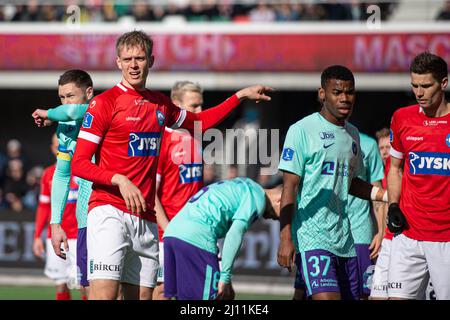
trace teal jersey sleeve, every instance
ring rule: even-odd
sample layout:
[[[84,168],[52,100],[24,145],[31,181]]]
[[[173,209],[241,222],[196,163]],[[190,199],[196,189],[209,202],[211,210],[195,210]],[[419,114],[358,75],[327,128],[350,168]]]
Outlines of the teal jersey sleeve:
[[[356,127],[348,123],[348,129],[349,133],[352,137],[356,143],[356,148],[357,150],[355,166],[352,177],[361,177],[365,175],[366,167],[365,169],[364,158],[364,152],[362,148],[362,144],[359,131]]]
[[[286,136],[281,157],[279,167],[280,170],[287,171],[294,174],[300,176],[300,177],[304,175],[304,171],[306,159],[306,155],[305,150],[307,149],[307,145],[305,142],[305,137],[303,128],[297,123],[290,127]]]
[[[88,205],[91,193],[92,193],[92,182],[84,179],[78,178],[79,189],[78,192],[78,197],[76,205],[76,216],[77,220],[78,228],[79,229],[87,227],[87,223]]]
[[[378,145],[374,138],[367,137],[369,136],[363,137],[366,135],[361,135],[361,145],[363,152],[367,152],[367,166],[366,173],[368,178],[367,182],[373,183],[377,181],[381,181],[384,177],[384,168],[380,152],[379,151]],[[367,151],[364,151],[364,147],[363,144],[367,146]],[[363,143],[363,139],[368,141]],[[366,165],[366,160],[365,163]]]
[[[55,174],[53,178],[51,198],[52,214],[51,223],[61,223],[66,203],[70,189],[71,168],[70,168],[72,157],[75,151],[78,133],[81,127],[82,119],[77,120],[63,121],[58,122],[57,132],[58,142],[59,142]],[[92,183],[84,181],[79,186],[76,214],[78,224],[78,228],[82,228],[86,226],[87,218],[88,203],[91,192]],[[70,105],[64,105],[60,107],[72,106]],[[86,105],[77,105],[79,106],[88,106]],[[77,109],[86,109],[83,107]]]
[[[261,217],[264,212],[266,204],[265,193],[261,187],[252,181],[248,180],[249,184],[251,182],[246,189],[239,192],[240,196],[240,203],[232,218],[232,223],[230,228],[226,234],[223,245],[222,254],[222,266],[220,280],[225,283],[229,283],[231,280],[231,270],[242,243],[243,239],[245,233],[252,224]]]
[[[231,180],[221,181],[205,187],[192,197],[182,209],[170,222],[164,232],[164,237],[175,237],[211,253],[217,253],[217,240],[225,237],[222,261],[230,271],[242,240],[242,236],[253,222],[262,216],[266,204],[265,193],[262,187],[248,178],[236,178]],[[231,230],[231,234],[227,233]]]
[[[48,110],[48,118],[53,121],[75,121],[82,120],[86,111],[88,107],[88,104],[65,104]]]
[[[234,220],[224,240],[222,252],[222,260],[220,277],[220,281],[224,283],[230,283],[231,281],[232,268],[236,257],[242,244],[243,238],[249,224],[241,220]]]
[[[350,220],[352,233],[355,243],[360,244],[370,244],[374,234],[374,228],[371,216],[371,211],[370,202],[353,196],[349,195],[348,202],[348,215]],[[370,183],[377,181],[382,180],[384,173],[383,165],[376,140],[364,134],[360,133],[360,142],[362,157],[363,169],[358,176],[361,179]]]
[[[71,174],[70,163],[70,155],[62,150],[58,150],[58,153],[56,167],[52,182],[51,199],[51,224],[61,224],[65,207],[68,197],[70,189],[70,178]]]

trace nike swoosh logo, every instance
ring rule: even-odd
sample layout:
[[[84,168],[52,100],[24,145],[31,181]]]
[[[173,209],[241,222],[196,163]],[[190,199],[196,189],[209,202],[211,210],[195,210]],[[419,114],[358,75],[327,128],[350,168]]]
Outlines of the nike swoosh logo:
[[[331,146],[335,144],[336,143],[332,143],[328,145],[326,145],[324,144],[323,146],[325,149],[330,147]]]

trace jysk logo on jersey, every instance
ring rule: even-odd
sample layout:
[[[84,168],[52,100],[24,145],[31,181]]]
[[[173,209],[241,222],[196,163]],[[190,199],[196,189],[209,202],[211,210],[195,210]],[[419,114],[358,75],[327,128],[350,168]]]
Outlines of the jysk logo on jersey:
[[[415,175],[416,174],[437,175],[450,176],[450,153],[424,152],[409,152],[410,169],[410,173]]]
[[[93,114],[92,116],[89,112],[87,112],[84,117],[82,124],[82,127],[85,128],[90,128],[92,124],[92,122],[94,118]]]
[[[187,183],[198,182],[202,181],[203,177],[203,164],[182,164],[184,165],[179,165],[179,171],[180,183],[184,184]]]
[[[293,160],[294,150],[291,148],[284,148],[283,151],[282,155],[282,159],[286,161],[291,161]]]
[[[159,110],[157,110],[156,113],[157,120],[159,125],[162,126],[164,125],[165,121],[165,117],[163,113]]]
[[[129,137],[128,150],[128,155],[133,157],[138,156],[158,156],[160,147],[161,133],[159,132],[136,132],[134,133],[130,133]]]
[[[448,134],[446,138],[446,144],[449,148],[450,146],[450,134]]]

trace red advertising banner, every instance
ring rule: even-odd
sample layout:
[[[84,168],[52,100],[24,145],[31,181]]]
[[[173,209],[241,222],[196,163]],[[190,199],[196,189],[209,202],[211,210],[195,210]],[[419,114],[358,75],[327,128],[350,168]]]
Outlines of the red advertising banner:
[[[249,72],[316,72],[331,64],[344,64],[356,72],[407,72],[412,57],[424,49],[437,54],[450,62],[450,33],[434,33],[410,34],[402,33],[358,34],[353,33],[341,34],[229,34],[153,34],[154,43],[155,65],[152,70],[167,71],[209,71],[232,72],[236,71]],[[72,68],[81,68],[93,71],[116,70],[115,57],[115,42],[118,36],[113,34],[11,34],[0,34],[0,70],[62,70]]]

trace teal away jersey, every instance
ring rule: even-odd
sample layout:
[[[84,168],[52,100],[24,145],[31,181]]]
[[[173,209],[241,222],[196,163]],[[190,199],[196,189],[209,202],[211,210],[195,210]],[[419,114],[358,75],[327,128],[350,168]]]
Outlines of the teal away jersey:
[[[350,220],[352,235],[356,244],[370,244],[374,235],[374,227],[370,212],[371,212],[370,202],[353,196],[349,194],[348,203],[348,213]],[[365,181],[371,183],[382,180],[384,176],[384,169],[377,142],[372,138],[364,134],[360,133],[360,145],[362,152],[364,169],[358,177]]]
[[[260,185],[248,178],[236,178],[234,179],[221,181],[205,187],[192,197],[182,209],[171,221],[164,231],[164,237],[176,237],[193,245],[212,253],[217,253],[217,240],[225,237],[230,228],[233,221],[239,220],[245,224],[244,233],[252,223],[262,216],[265,209],[265,193],[263,189]]]
[[[295,174],[301,177],[297,199],[297,211],[293,218],[292,225],[293,240],[299,253],[316,249],[322,249],[342,257],[356,256],[353,239],[347,214],[347,200],[352,178],[360,174],[362,167],[362,159],[359,144],[358,130],[348,122],[342,127],[331,124],[317,112],[292,125],[289,129],[286,137],[280,162],[279,169]]]

